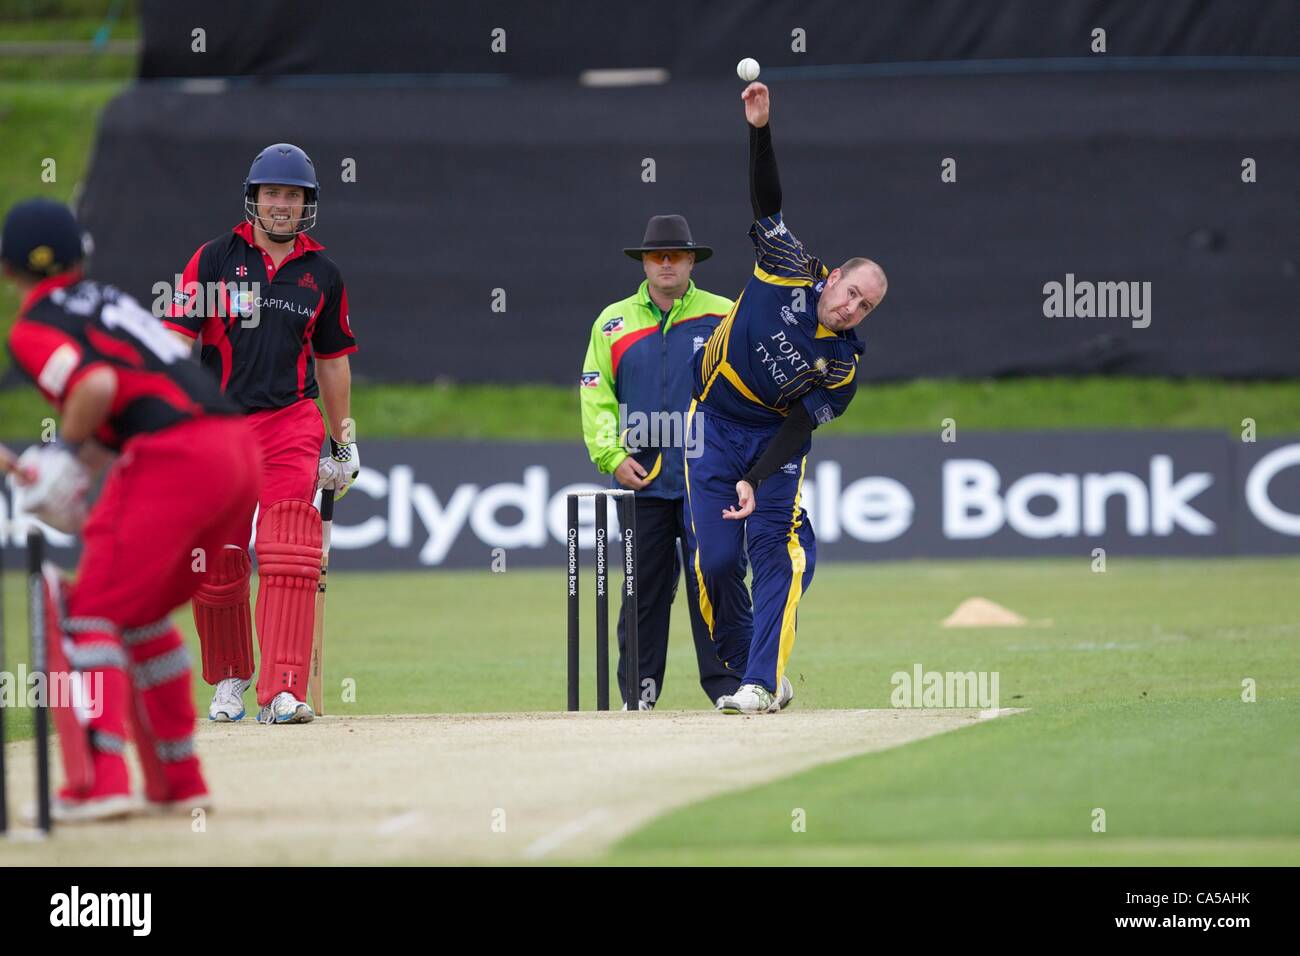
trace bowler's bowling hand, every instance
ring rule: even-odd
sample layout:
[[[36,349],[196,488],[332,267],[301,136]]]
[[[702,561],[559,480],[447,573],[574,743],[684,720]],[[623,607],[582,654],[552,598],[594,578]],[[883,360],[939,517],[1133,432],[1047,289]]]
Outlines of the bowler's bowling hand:
[[[635,491],[644,489],[650,483],[645,478],[647,474],[646,469],[630,455],[619,464],[614,473],[614,478],[624,487]]]
[[[755,505],[755,493],[753,487],[747,482],[743,480],[736,483],[736,489],[739,504],[723,511],[723,518],[729,520],[738,520],[746,518],[753,512]]]
[[[742,97],[747,122],[752,126],[759,128],[767,125],[770,111],[770,97],[768,89],[765,84],[756,81],[749,84],[742,93]]]

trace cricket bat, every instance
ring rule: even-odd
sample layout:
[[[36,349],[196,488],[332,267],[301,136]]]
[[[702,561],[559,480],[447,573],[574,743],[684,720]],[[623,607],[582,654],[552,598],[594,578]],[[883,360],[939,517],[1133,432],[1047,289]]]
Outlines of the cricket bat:
[[[323,645],[328,569],[335,492],[331,490],[323,490],[321,496],[320,510],[322,523],[322,547],[320,573],[315,605],[313,639],[309,675],[309,691],[316,714],[321,716],[325,714],[323,690]]]

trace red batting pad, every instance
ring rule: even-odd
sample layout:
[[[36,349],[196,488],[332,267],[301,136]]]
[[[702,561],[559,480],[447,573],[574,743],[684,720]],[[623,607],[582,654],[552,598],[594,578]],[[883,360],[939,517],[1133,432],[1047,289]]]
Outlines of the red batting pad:
[[[154,802],[171,802],[207,793],[193,739],[195,714],[191,685],[191,673],[179,633],[172,627],[159,636],[130,647],[135,689],[133,704],[128,716],[145,780],[146,798]]]
[[[265,705],[280,691],[291,691],[298,700],[306,700],[308,668],[313,634],[315,596],[318,588],[322,550],[322,527],[319,514],[310,502],[295,499],[281,501],[264,510],[258,522],[255,545],[259,564],[259,591],[256,610],[256,620],[261,652],[261,663],[257,686],[259,705]]]
[[[193,614],[200,641],[204,680],[211,686],[228,677],[251,678],[254,666],[252,648],[252,625],[249,604],[251,564],[248,555],[242,547],[228,545],[212,558],[213,562],[193,598]]]
[[[93,759],[91,750],[89,722],[72,708],[66,700],[51,699],[49,708],[57,733],[65,777],[65,788],[75,794],[83,794],[90,791],[94,783]],[[52,594],[49,580],[43,580],[45,611],[46,668],[48,676],[47,689],[53,689],[56,679],[66,686],[65,679],[59,675],[71,674],[73,680],[79,680],[67,658],[63,641],[72,639],[63,632],[61,609]],[[116,681],[106,669],[102,688],[104,712],[101,718],[111,724],[114,720],[121,721],[127,692],[125,677],[120,670],[116,671]],[[106,634],[92,636],[107,640],[116,639]],[[122,734],[125,728],[117,727],[117,733]]]

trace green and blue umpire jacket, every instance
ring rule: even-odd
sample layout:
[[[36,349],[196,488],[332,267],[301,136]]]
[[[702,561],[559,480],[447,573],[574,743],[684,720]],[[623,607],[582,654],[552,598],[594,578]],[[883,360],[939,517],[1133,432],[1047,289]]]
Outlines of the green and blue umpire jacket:
[[[611,474],[631,452],[653,478],[642,496],[677,500],[685,495],[684,465],[685,419],[691,401],[694,356],[733,307],[732,300],[698,289],[692,280],[685,293],[664,316],[649,296],[648,281],[642,282],[636,293],[603,309],[593,325],[579,386],[584,439],[593,462],[602,473]],[[665,412],[677,413],[669,419],[652,415]],[[645,427],[655,421],[671,427]]]

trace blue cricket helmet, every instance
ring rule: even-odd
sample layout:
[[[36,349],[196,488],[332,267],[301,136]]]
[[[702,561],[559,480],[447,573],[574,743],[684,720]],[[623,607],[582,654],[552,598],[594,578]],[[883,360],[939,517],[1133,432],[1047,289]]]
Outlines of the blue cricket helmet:
[[[255,157],[244,183],[244,199],[246,219],[251,223],[257,222],[256,207],[257,186],[264,184],[276,184],[302,187],[306,193],[302,215],[297,228],[286,238],[291,238],[314,227],[317,219],[319,184],[312,160],[303,150],[292,144],[280,143],[266,147]],[[273,239],[277,237],[264,228]]]
[[[82,232],[72,211],[63,203],[43,198],[34,198],[19,203],[12,207],[5,219],[0,237],[0,260],[10,265],[15,271],[37,279],[46,278],[65,272],[79,264],[85,255]]]

